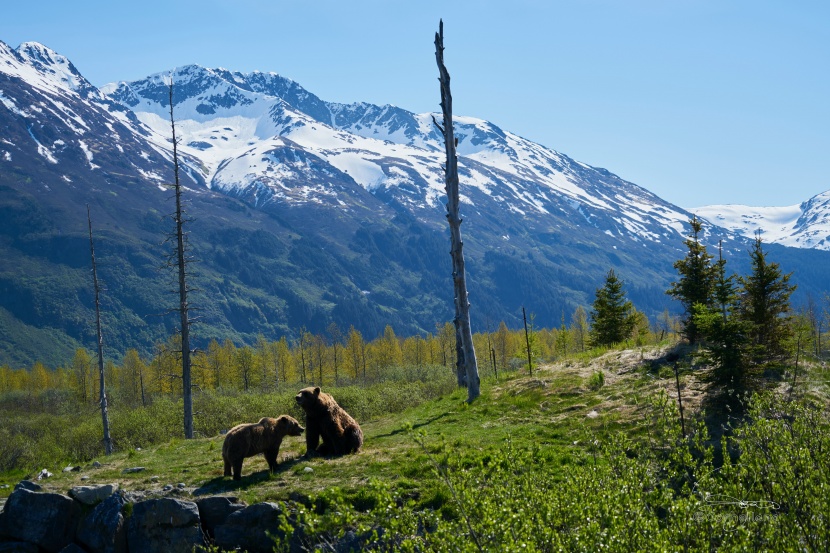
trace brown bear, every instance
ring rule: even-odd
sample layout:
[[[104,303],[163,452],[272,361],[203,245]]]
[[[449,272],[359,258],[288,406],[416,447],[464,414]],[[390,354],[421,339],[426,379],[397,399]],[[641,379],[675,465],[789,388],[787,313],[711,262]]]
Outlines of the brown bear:
[[[224,463],[224,476],[230,476],[233,470],[233,480],[240,480],[242,464],[244,458],[263,453],[271,472],[276,471],[278,454],[282,440],[286,435],[293,436],[300,436],[304,430],[297,420],[287,415],[283,415],[276,419],[265,417],[256,423],[240,424],[228,431],[224,441],[222,454]]]
[[[298,404],[302,407],[306,414],[306,442],[307,446],[306,457],[316,453],[326,456],[331,455],[341,455],[358,452],[363,443],[363,433],[357,422],[343,409],[337,404],[331,395],[321,392],[320,387],[308,387],[301,390],[295,397]],[[322,437],[322,444],[318,447],[318,442]]]

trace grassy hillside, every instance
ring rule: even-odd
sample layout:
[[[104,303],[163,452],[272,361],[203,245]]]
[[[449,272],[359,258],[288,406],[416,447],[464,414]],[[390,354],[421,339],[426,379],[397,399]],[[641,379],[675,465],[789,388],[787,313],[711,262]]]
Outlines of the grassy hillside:
[[[328,390],[360,420],[367,440],[361,453],[337,459],[305,459],[303,438],[287,438],[280,452],[280,471],[270,476],[263,458],[246,459],[241,482],[222,477],[221,435],[188,441],[174,439],[96,459],[104,465],[97,469],[85,462],[79,472],[60,472],[71,460],[44,465],[55,473],[46,486],[62,491],[79,484],[118,482],[123,489],[188,498],[225,493],[249,502],[285,501],[288,520],[304,527],[305,545],[312,548],[338,544],[348,529],[356,547],[384,550],[595,551],[821,550],[830,538],[830,472],[826,374],[814,367],[790,395],[787,375],[764,380],[766,389],[744,408],[738,400],[708,387],[706,370],[687,362],[680,375],[687,438],[682,437],[675,390],[675,374],[665,357],[676,350],[663,346],[582,356],[539,368],[532,376],[514,372],[484,383],[482,396],[470,406],[463,391],[441,392],[443,384],[419,395],[393,397],[404,385],[376,388],[370,397],[353,388]],[[289,393],[258,405],[263,415],[277,411],[294,413]],[[22,472],[0,474],[0,495],[8,495]],[[226,411],[223,429],[254,414]],[[123,469],[141,466],[145,471],[126,474]]]

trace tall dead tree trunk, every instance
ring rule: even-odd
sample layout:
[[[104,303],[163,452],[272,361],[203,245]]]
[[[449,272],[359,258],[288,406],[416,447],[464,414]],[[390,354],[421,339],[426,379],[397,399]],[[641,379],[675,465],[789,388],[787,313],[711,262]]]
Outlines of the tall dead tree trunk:
[[[531,378],[533,376],[532,357],[532,351],[530,343],[530,335],[528,329],[526,312],[524,306],[522,308],[524,328],[526,340],[526,349],[528,361],[529,374]]]
[[[439,24],[439,31],[435,36],[435,52],[439,73],[441,92],[441,104],[443,115],[443,127],[433,119],[444,138],[447,161],[445,168],[445,185],[448,201],[446,208],[451,237],[451,252],[453,272],[455,315],[454,323],[456,328],[458,369],[459,384],[461,384],[462,372],[468,391],[468,402],[475,400],[480,394],[480,382],[475,351],[473,345],[469,311],[470,305],[468,298],[465,269],[460,228],[462,220],[459,215],[459,181],[456,148],[457,142],[454,136],[452,117],[452,99],[450,87],[450,76],[444,63],[443,24],[442,19]]]
[[[174,219],[176,224],[175,237],[176,242],[175,253],[175,260],[178,276],[179,306],[177,310],[180,314],[181,338],[182,384],[184,411],[184,430],[185,438],[190,439],[194,438],[194,425],[193,418],[190,346],[189,328],[191,323],[190,314],[190,307],[188,302],[187,267],[189,261],[186,256],[187,238],[183,228],[185,222],[182,201],[182,189],[179,176],[179,167],[173,105],[173,81],[171,76],[169,86],[170,115],[173,149],[174,177],[174,185],[176,208]]]
[[[99,377],[99,402],[101,410],[103,429],[103,438],[105,449],[105,454],[110,455],[113,451],[113,446],[109,430],[108,407],[105,386],[105,377],[103,353],[103,341],[100,310],[100,292],[97,276],[97,267],[95,257],[90,210],[87,204],[90,246],[96,315],[97,345]]]

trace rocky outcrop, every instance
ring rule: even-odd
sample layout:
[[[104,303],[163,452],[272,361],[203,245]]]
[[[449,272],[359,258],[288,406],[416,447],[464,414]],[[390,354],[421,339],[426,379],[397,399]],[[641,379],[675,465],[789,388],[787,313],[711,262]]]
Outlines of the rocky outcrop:
[[[114,484],[104,484],[106,485],[78,486],[69,490],[69,496],[78,501],[84,505],[91,506],[96,505],[112,495],[116,488]]]
[[[202,531],[198,508],[195,503],[171,498],[163,498],[143,501],[134,505],[128,522],[127,539],[130,553],[151,553],[162,551],[173,553],[191,553],[196,546],[204,546],[206,542]]]
[[[277,503],[259,503],[235,512],[229,515],[224,523],[215,528],[215,544],[221,549],[233,549],[238,547],[251,553],[270,553],[278,543],[284,546],[288,542],[290,552],[299,550],[298,543],[300,536],[299,531],[295,529],[292,535],[288,536],[283,529],[286,519],[283,509]]]
[[[277,541],[292,551],[301,551],[304,533],[284,503],[261,503],[249,506],[234,497],[217,496],[200,498],[194,502],[170,497],[151,497],[155,492],[117,492],[114,485],[81,486],[71,489],[68,496],[44,491],[31,491],[39,487],[22,482],[9,497],[0,514],[0,553],[7,551],[41,553],[97,553],[192,552],[196,546],[215,545],[224,550],[246,550],[252,553],[273,551]]]
[[[122,493],[114,493],[99,503],[81,522],[78,529],[76,539],[92,553],[126,553],[127,548],[126,521],[122,510],[128,501]]]
[[[56,553],[73,542],[81,515],[81,506],[71,498],[60,494],[28,491],[25,487],[20,487],[10,495],[0,516],[0,537],[5,537],[12,541],[18,541],[30,543],[50,553]]]
[[[246,507],[246,504],[239,502],[238,498],[223,496],[213,496],[200,499],[196,501],[198,507],[203,529],[210,539],[214,539],[216,527],[224,524],[229,515]]]

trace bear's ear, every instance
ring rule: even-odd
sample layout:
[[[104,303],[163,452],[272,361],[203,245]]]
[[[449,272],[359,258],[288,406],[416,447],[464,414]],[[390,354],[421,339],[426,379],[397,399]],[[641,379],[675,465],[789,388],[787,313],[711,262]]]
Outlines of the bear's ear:
[[[315,387],[314,391],[313,392],[315,396],[319,396],[319,395],[321,391],[320,387]]]

